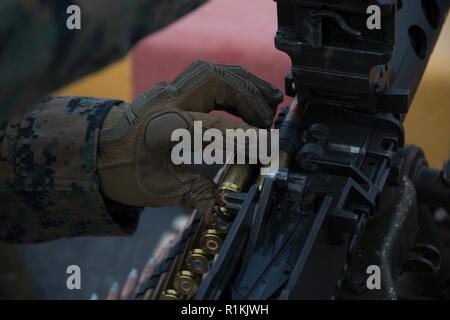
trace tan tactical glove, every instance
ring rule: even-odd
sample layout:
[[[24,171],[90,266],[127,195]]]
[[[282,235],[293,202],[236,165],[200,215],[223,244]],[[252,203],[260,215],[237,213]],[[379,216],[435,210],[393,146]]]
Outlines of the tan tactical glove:
[[[227,129],[241,128],[246,129],[251,125],[268,129],[271,125],[276,107],[284,97],[279,90],[240,67],[216,65],[201,61],[190,66],[176,78],[172,84],[161,83],[136,98],[132,104],[124,104],[113,108],[107,116],[100,132],[98,167],[103,192],[110,199],[131,206],[179,206],[199,209],[202,213],[208,213],[213,203],[216,186],[214,182],[201,174],[183,166],[177,166],[172,163],[171,152],[174,144],[171,140],[172,131],[182,128],[192,131],[194,121],[203,121],[203,129],[216,128],[223,132]],[[219,116],[210,114],[211,110],[224,110],[242,118],[246,123],[227,120]]]

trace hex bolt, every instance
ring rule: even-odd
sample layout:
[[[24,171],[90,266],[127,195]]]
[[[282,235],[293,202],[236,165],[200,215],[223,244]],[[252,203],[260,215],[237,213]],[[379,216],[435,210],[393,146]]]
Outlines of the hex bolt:
[[[317,144],[306,144],[299,150],[296,156],[296,161],[299,166],[305,170],[309,172],[315,172],[318,168],[317,164],[312,162],[311,160],[318,160],[322,159],[325,154],[325,150],[321,145]]]
[[[326,126],[322,124],[318,123],[311,125],[309,129],[305,132],[304,139],[306,143],[313,143],[318,144],[322,146],[326,146],[328,144],[330,135],[330,129]]]

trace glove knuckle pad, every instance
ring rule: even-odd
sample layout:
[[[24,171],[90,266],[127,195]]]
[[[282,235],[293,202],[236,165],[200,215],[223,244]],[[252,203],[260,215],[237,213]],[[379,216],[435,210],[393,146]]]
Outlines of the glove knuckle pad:
[[[149,107],[157,105],[162,102],[170,96],[170,91],[166,83],[159,83],[151,89],[147,91],[135,98],[132,105],[132,109],[134,113],[138,116],[143,115],[147,111]]]
[[[168,146],[171,142],[171,138],[174,131],[178,129],[182,129],[189,130],[189,123],[182,115],[177,112],[167,112],[156,116],[150,120],[147,124],[145,131],[145,142],[147,146],[150,150],[156,150]]]

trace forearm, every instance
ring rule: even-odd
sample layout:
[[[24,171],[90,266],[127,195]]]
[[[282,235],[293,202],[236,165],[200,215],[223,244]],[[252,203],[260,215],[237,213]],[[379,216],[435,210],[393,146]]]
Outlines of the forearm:
[[[112,106],[120,103],[120,101],[78,97],[47,98],[32,107],[22,119],[11,120],[1,136],[0,179],[0,239],[11,242],[39,242],[58,238],[85,235],[124,235],[134,231],[138,218],[139,209],[122,206],[102,197],[96,170],[98,133],[104,118]]]

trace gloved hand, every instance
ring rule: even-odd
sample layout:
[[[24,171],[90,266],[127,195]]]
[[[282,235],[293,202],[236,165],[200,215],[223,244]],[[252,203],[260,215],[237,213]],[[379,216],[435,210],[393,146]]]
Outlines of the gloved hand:
[[[222,131],[239,128],[248,129],[250,125],[265,128],[271,127],[276,106],[283,100],[283,95],[279,90],[240,67],[216,65],[201,61],[190,66],[171,83],[161,83],[136,98],[132,104],[123,104],[112,109],[106,118],[100,132],[98,166],[102,190],[107,197],[120,203],[132,206],[177,206],[195,208],[204,213],[208,213],[212,206],[216,189],[214,182],[203,175],[183,166],[175,166],[171,160],[171,151],[174,144],[171,140],[172,131],[181,128],[193,131],[193,121],[202,121],[203,129],[216,128]],[[228,120],[216,115],[210,114],[211,110],[224,110],[241,118],[247,123]]]

